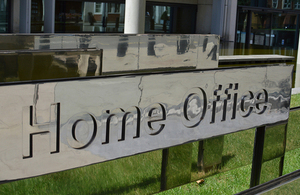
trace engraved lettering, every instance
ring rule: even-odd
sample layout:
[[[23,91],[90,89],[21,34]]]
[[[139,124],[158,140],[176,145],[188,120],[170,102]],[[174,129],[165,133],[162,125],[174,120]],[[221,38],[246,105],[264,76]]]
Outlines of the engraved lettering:
[[[103,144],[115,143],[141,137],[141,121],[143,120],[146,133],[150,135],[157,135],[165,128],[167,116],[166,106],[162,103],[155,103],[145,108],[142,113],[141,108],[133,106],[125,110],[119,108],[112,110],[103,110],[101,116],[95,116],[91,113],[80,113],[73,116],[68,120],[64,129],[67,129],[67,141],[70,146],[75,149],[82,149],[87,147],[92,144],[96,137],[98,129],[102,128],[99,142]],[[219,117],[218,121],[223,121],[236,119],[237,106],[239,105],[239,112],[242,117],[249,117],[251,113],[262,114],[266,111],[269,106],[268,97],[268,93],[264,88],[255,93],[251,91],[246,91],[239,100],[238,95],[239,83],[230,83],[228,84],[217,84],[211,98],[212,100],[210,109],[212,111],[210,123],[212,124],[216,122],[216,117]],[[49,122],[45,123],[37,124],[37,114],[34,106],[27,107],[23,108],[23,158],[33,158],[33,141],[35,136],[39,141],[43,140],[34,135],[50,134],[50,153],[58,153],[60,140],[60,103],[53,103],[50,107],[50,117]],[[207,95],[204,89],[200,87],[196,87],[187,91],[181,103],[181,120],[184,126],[188,128],[193,128],[198,126],[204,119],[208,108],[208,100]],[[226,113],[232,110],[232,114]]]
[[[235,83],[234,85],[234,89],[233,90],[235,91],[233,99],[232,115],[232,118],[230,119],[235,119],[236,118],[237,104],[238,92],[237,94],[238,87],[238,83]]]
[[[230,106],[232,107],[232,114],[231,119],[235,119],[236,113],[237,95],[239,94],[237,93],[238,87],[238,83],[232,84],[231,82],[229,85],[228,83],[228,88],[225,89],[225,93],[227,96],[227,97],[224,101],[223,107],[223,111],[222,120],[220,121],[225,121],[226,119],[227,108]],[[234,91],[235,93],[232,92]]]
[[[146,114],[145,119],[146,123],[145,128],[146,132],[150,135],[156,135],[158,134],[164,129],[165,125],[165,124],[161,122],[166,120],[166,111],[165,107],[161,104],[160,103],[156,103],[146,108],[145,112]]]
[[[252,92],[251,91],[247,91],[249,92],[245,92],[248,94],[244,94],[241,99],[240,113],[242,117],[247,117],[251,114],[253,110],[254,96]]]
[[[198,126],[203,119],[204,119],[207,107],[207,99],[205,91],[201,88],[196,88],[189,90],[187,94],[183,97],[185,97],[183,106],[183,110],[182,121],[185,126],[189,128],[192,128]]]
[[[34,145],[33,141],[34,139],[34,135],[43,134],[50,134],[50,147],[49,151],[51,154],[60,152],[60,103],[55,103],[50,105],[50,117],[49,122],[36,124],[34,120],[36,112],[34,107],[33,106],[25,107],[23,109],[23,127],[22,131],[23,137],[23,159],[32,158],[33,156],[33,151]]]
[[[227,114],[228,108],[232,107],[232,112],[231,119],[235,119],[236,115],[236,111],[238,92],[237,94],[238,88],[238,83],[230,83],[226,85],[218,85],[217,89],[215,90],[213,94],[216,98],[215,99],[212,103],[212,114],[211,123],[215,123],[216,120],[216,116],[219,111],[222,110],[221,122],[222,121],[226,121]],[[224,92],[223,90],[224,88]]]
[[[267,109],[269,104],[268,99],[268,94],[266,90],[264,89],[262,89],[255,94],[252,93],[254,92],[248,91],[246,95],[242,96],[241,104],[240,108],[240,112],[241,116],[246,117],[248,117],[251,113],[255,111],[256,114],[263,114]]]
[[[101,143],[103,144],[107,144],[110,142],[111,128],[113,125],[117,130],[120,129],[120,131],[118,141],[123,141],[127,138],[125,138],[126,134],[126,129],[130,127],[131,131],[135,131],[135,136],[134,134],[133,138],[139,138],[140,136],[140,130],[141,112],[139,108],[135,106],[133,106],[125,111],[121,108],[116,109],[111,112],[110,111],[106,111],[107,114],[109,114],[106,121],[105,139],[106,140]]]
[[[71,147],[75,149],[82,149],[88,147],[94,140],[96,136],[97,132],[97,123],[95,117],[88,113],[81,113],[79,114],[74,115],[76,116],[71,117],[67,123],[68,126],[71,130],[67,139],[68,142]]]
[[[259,114],[263,114],[266,110],[269,107],[267,106],[268,100],[268,94],[266,90],[263,89],[259,91],[256,96],[256,113]]]
[[[216,109],[217,105],[217,101],[220,101],[221,94],[220,93],[222,89],[222,85],[218,85],[217,89],[215,91],[214,89],[213,95],[216,96],[216,100],[214,102],[213,100],[212,111],[211,123],[214,123],[215,121]]]

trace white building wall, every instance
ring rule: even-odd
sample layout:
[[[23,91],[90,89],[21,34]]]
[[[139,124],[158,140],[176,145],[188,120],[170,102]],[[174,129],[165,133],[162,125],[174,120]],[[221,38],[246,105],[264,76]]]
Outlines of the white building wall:
[[[17,33],[19,32],[19,28],[20,12],[20,0],[12,0],[12,10],[11,19],[12,23],[11,24],[11,28],[13,33]]]
[[[223,29],[223,40],[234,42],[235,40],[236,27],[237,15],[237,0],[226,0],[225,5],[225,11],[226,17],[224,21]]]
[[[197,5],[198,7],[196,23],[196,33],[199,34],[207,34],[211,33],[212,12],[213,1],[214,0],[198,0]]]
[[[55,0],[45,0],[44,3],[44,7],[46,8],[44,14],[45,12],[44,19],[44,32],[47,33],[54,33],[55,31]]]
[[[21,0],[20,3],[20,10],[19,30],[20,33],[30,33],[31,29],[31,0]]]
[[[146,4],[146,0],[125,0],[125,15],[124,30],[124,34],[142,34],[144,33],[145,23],[145,16]]]

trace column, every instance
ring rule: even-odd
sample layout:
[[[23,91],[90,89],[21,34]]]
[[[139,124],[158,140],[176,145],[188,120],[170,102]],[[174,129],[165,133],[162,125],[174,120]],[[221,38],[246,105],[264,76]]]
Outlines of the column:
[[[101,3],[101,7],[102,21],[101,32],[106,32],[107,18],[108,15],[107,10],[107,4],[109,3]]]
[[[55,31],[55,0],[44,0],[45,13],[44,14],[44,33],[54,33]]]
[[[235,40],[236,27],[237,17],[237,0],[226,0],[226,4],[225,8],[226,8],[225,12],[226,14],[226,18],[224,26],[224,40],[232,42],[236,41]]]
[[[145,23],[145,16],[146,4],[146,0],[126,0],[125,3],[125,17],[124,30],[124,34],[142,34],[144,33]]]
[[[21,0],[20,3],[20,13],[19,28],[19,32],[22,33],[30,33],[31,29],[31,0]]]
[[[208,0],[202,1],[204,0],[198,0],[198,8],[197,15],[196,32],[198,34],[206,34],[211,33],[212,12],[212,10],[213,0]]]
[[[223,35],[223,27],[224,21],[225,1],[227,0],[213,0],[212,13],[213,19],[212,17],[211,26],[211,33],[214,34],[220,35],[221,38]]]

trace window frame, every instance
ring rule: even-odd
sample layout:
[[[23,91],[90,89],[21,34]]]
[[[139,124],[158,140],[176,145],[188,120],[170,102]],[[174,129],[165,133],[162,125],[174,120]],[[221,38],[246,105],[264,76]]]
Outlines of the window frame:
[[[272,8],[277,9],[278,7],[278,0],[272,0]],[[274,6],[275,5],[277,6]]]
[[[292,0],[282,0],[282,9],[292,9]]]
[[[102,3],[100,2],[94,2],[94,13],[97,14],[102,14]],[[97,9],[97,3],[99,5],[100,3],[100,9],[98,13]]]

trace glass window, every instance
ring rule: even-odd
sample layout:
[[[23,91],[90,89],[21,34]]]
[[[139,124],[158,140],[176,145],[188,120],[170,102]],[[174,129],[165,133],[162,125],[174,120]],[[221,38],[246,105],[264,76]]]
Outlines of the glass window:
[[[105,2],[85,1],[56,1],[55,16],[55,31],[58,32],[117,32],[121,33],[124,32],[125,3],[109,3]]]
[[[162,4],[158,4],[147,2],[146,6],[145,27],[145,32],[148,33],[195,33],[195,25],[196,11],[197,7],[193,5],[179,4],[174,5]]]
[[[294,9],[300,9],[300,0],[295,0],[294,3]]]
[[[95,13],[101,13],[101,3],[97,2],[96,4],[95,2]]]
[[[7,1],[8,0],[0,0],[0,33],[2,33],[9,32],[9,5]]]
[[[278,0],[272,0],[272,8],[275,8],[275,10],[278,6]]]
[[[293,0],[282,0],[282,8],[285,9],[291,9],[291,1]]]
[[[112,3],[108,3],[108,12],[111,13],[112,13],[114,9],[114,5]]]
[[[274,46],[287,47],[291,47],[293,48],[295,43],[296,29],[297,15],[292,14],[278,13],[273,13],[272,28],[272,34],[274,37]]]
[[[120,11],[120,4],[117,4],[116,2],[115,7],[115,13],[119,13]]]
[[[246,39],[246,31],[248,16],[247,11],[243,10],[241,10],[238,15],[237,22],[237,29],[236,38],[236,42],[241,43],[245,43]]]
[[[120,4],[118,3],[108,3],[108,13],[119,13],[120,11]]]
[[[44,30],[44,0],[32,0],[31,3],[31,32],[37,33],[38,32],[43,32]]]
[[[238,0],[238,5],[245,6],[250,6],[251,2],[251,0]]]
[[[250,44],[259,45],[271,46],[273,42],[272,36],[270,36],[271,22],[271,14],[270,14],[263,12],[253,12],[252,15],[251,31],[252,39],[250,40]]]

